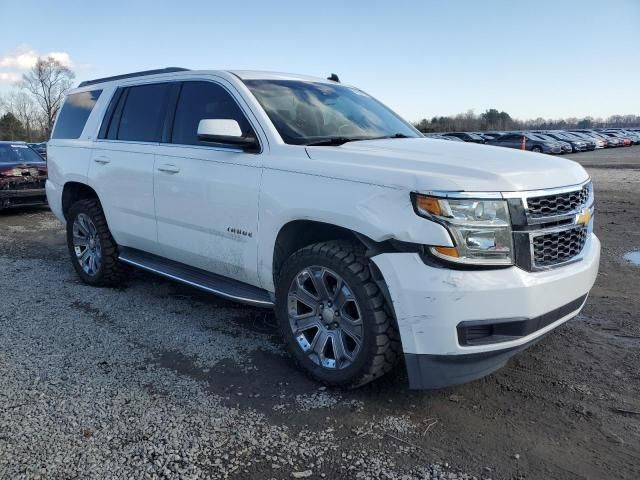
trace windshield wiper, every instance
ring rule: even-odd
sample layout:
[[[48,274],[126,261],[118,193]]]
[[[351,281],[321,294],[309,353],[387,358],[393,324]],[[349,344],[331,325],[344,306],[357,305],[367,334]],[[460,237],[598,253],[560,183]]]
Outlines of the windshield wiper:
[[[409,138],[413,138],[415,137],[410,137],[407,135],[400,133],[394,133],[396,134],[376,137],[372,137],[366,138],[366,140],[370,140],[389,139],[400,139]]]
[[[307,146],[338,146],[351,141],[364,140],[361,138],[337,137],[331,137],[325,139],[311,142],[304,145]]]
[[[397,134],[375,137],[332,137],[304,144],[307,146],[338,146],[348,142],[358,141],[375,140],[383,139],[404,138],[411,138],[405,134],[399,133],[395,133]]]
[[[391,139],[400,138],[414,138],[409,136],[401,133],[395,133],[395,134],[379,138],[387,138]]]

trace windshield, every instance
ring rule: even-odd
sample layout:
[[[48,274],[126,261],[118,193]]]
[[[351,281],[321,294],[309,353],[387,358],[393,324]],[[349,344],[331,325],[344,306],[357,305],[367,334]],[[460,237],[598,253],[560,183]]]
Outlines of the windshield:
[[[415,129],[378,101],[357,89],[343,85],[293,80],[246,80],[245,83],[257,99],[285,142],[289,144],[306,145],[329,139],[340,139],[347,141],[391,137],[422,137]]]
[[[43,162],[43,159],[33,150],[25,144],[0,144],[0,164],[7,163],[24,163]]]

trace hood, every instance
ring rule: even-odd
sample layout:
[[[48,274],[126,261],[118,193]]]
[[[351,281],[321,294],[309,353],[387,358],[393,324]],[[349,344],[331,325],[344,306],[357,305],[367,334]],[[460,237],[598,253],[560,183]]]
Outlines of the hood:
[[[8,172],[12,172],[12,176],[22,176],[25,174],[32,174],[32,170],[37,170],[40,175],[45,174],[46,176],[47,168],[47,163],[44,161],[37,161],[33,162],[4,162],[0,163],[0,175],[5,174],[5,176]],[[24,171],[24,174],[21,172]]]
[[[415,191],[442,190],[447,191],[512,191],[533,190],[558,187],[581,183],[589,177],[586,171],[576,162],[551,156],[508,148],[424,138],[386,139],[351,142],[337,147],[305,147],[312,162],[310,166],[319,175],[327,175],[327,170],[335,177]]]

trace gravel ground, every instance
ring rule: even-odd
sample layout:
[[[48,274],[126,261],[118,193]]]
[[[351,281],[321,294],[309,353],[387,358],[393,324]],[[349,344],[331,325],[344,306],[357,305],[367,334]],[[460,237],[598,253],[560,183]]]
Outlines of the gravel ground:
[[[624,253],[640,249],[640,147],[578,155],[574,158],[590,166],[598,197],[597,232],[603,241],[602,272],[583,314],[519,356],[494,376],[460,387],[428,392],[409,391],[402,368],[394,375],[356,391],[321,389],[292,366],[276,334],[271,313],[228,302],[141,272],[134,272],[123,289],[97,289],[80,284],[67,258],[63,229],[46,209],[0,212],[0,479],[143,478],[244,478],[526,479],[640,478],[640,328],[638,324],[640,269],[623,260]],[[612,152],[628,156],[614,168],[609,168]]]

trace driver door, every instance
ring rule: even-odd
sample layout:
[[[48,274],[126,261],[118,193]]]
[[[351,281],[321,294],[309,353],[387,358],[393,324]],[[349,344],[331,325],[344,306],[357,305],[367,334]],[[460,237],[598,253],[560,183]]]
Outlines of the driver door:
[[[168,143],[161,143],[156,154],[154,174],[154,192],[159,244],[164,257],[257,286],[257,262],[258,200],[261,175],[261,155],[254,153],[248,153],[237,147],[199,141],[197,134],[200,119],[235,119],[244,133],[253,128],[228,87],[213,81],[185,81],[181,84]]]

